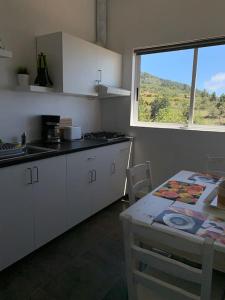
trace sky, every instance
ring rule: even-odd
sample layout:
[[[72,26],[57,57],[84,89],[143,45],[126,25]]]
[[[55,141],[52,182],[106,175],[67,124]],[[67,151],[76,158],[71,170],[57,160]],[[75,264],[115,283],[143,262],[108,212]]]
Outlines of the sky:
[[[184,50],[167,52],[154,54],[142,55],[141,62],[141,72],[147,72],[161,78],[180,82],[182,83],[191,84],[192,72],[193,58],[194,50],[192,49]],[[225,45],[218,46],[213,46],[205,48],[200,48],[198,54],[198,63],[196,87],[201,90],[205,89],[211,93],[215,92],[218,96],[225,92]]]

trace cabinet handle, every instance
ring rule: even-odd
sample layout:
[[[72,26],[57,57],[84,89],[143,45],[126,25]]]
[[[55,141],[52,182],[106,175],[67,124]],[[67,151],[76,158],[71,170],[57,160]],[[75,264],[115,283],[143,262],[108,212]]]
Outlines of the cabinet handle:
[[[29,172],[29,180],[30,178],[29,182],[26,183],[29,185],[31,185],[33,183],[32,174],[32,169],[31,168],[27,168],[27,169]]]
[[[92,171],[89,171],[88,174],[88,182],[90,185],[93,181],[93,176]]]
[[[102,69],[97,70],[99,71],[99,78],[101,84],[102,81]]]
[[[100,69],[98,70],[99,74],[99,79],[97,80],[96,81],[98,85],[102,82],[102,69]]]
[[[116,173],[116,165],[115,161],[114,161],[111,166],[111,175],[112,175]]]
[[[88,157],[87,160],[90,160],[88,161],[96,159],[96,156],[92,156],[94,157]]]
[[[39,172],[38,167],[34,166],[36,167],[33,167],[33,170],[36,170],[36,180],[33,181],[33,183],[38,183],[39,181]]]
[[[120,152],[122,152],[130,149],[126,148],[122,148],[121,150],[120,148]]]
[[[116,163],[114,161],[114,175],[116,172]]]
[[[95,169],[92,170],[93,174],[94,177],[92,182],[95,182],[96,181],[97,173]]]

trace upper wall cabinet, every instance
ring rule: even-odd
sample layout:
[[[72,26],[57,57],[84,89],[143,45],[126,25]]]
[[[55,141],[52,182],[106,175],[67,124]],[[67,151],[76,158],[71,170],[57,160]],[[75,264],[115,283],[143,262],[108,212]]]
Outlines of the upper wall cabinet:
[[[100,84],[116,87],[121,87],[122,61],[122,56],[119,54],[98,46],[94,44],[62,32],[59,32],[37,37],[37,52],[44,52],[47,56],[48,67],[50,75],[54,83],[55,90],[62,93],[98,97],[98,90],[96,87]]]
[[[97,59],[98,65],[98,74],[99,72],[98,83],[101,84],[106,85],[114,87],[121,87],[122,79],[121,81],[122,73],[122,55],[119,54],[102,47],[98,47]]]

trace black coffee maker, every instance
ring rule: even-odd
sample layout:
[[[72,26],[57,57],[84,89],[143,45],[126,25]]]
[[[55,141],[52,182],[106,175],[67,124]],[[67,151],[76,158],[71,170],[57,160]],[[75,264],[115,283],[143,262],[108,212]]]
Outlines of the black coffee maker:
[[[43,115],[41,116],[42,130],[42,140],[46,143],[60,143],[60,131],[59,127],[60,123],[60,116],[56,115]]]

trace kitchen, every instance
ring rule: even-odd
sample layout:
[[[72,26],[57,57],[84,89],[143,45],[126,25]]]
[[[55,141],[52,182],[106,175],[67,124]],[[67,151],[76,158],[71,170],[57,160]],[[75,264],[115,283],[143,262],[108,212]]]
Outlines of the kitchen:
[[[208,153],[218,153],[217,145],[220,144],[220,153],[224,152],[223,132],[180,131],[171,129],[134,127],[130,125],[130,96],[120,94],[113,98],[101,99],[90,94],[75,93],[58,91],[39,92],[17,89],[16,69],[20,66],[24,66],[28,69],[32,86],[37,75],[36,62],[38,43],[35,38],[53,33],[64,32],[70,36],[80,38],[95,45],[96,40],[96,1],[42,1],[37,3],[25,0],[17,1],[0,2],[0,37],[5,48],[12,51],[12,58],[6,59],[0,58],[0,139],[6,143],[20,142],[22,133],[26,132],[26,144],[41,139],[41,115],[53,115],[72,119],[72,125],[81,128],[82,133],[99,132],[115,132],[135,137],[133,144],[131,158],[135,164],[150,159],[152,163],[154,187],[158,185],[181,169],[201,170],[204,166],[203,156]],[[95,270],[108,290],[120,280],[123,264],[121,257],[122,240],[119,235],[121,225],[118,216],[123,208],[124,203],[116,202],[123,194],[122,187],[118,194],[107,200],[110,189],[103,170],[101,175],[103,195],[97,208],[85,215],[80,214],[70,218],[70,225],[65,225],[59,216],[65,208],[59,205],[56,217],[39,214],[39,218],[57,229],[50,237],[45,226],[39,229],[40,235],[35,246],[28,244],[29,249],[24,255],[12,250],[10,238],[9,244],[5,243],[4,250],[6,257],[11,251],[16,258],[2,263],[0,290],[1,299],[70,299],[70,290],[71,282],[80,280],[74,274],[79,270],[82,278],[91,284],[95,277]],[[216,7],[208,0],[202,16],[202,5],[195,5],[193,1],[188,3],[155,1],[150,5],[148,1],[116,1],[108,2],[108,14],[107,49],[123,56],[123,60],[120,83],[117,87],[129,92],[131,88],[132,67],[130,58],[133,48],[148,44],[154,45],[211,36],[224,35],[223,13],[225,4],[219,0]],[[71,195],[78,189],[74,184],[83,185],[79,181],[79,172],[85,169],[82,164],[78,164],[74,156],[94,150],[89,147],[83,151],[63,150],[62,155],[55,156],[55,152],[46,152],[39,154],[47,159],[38,160],[40,166],[36,164],[37,159],[32,156],[26,159],[27,181],[31,179],[29,172],[33,177],[29,186],[29,198],[44,199],[38,210],[40,214],[45,204],[44,192],[48,194],[48,183],[42,190],[37,183],[32,184],[32,180],[46,183],[54,175],[55,179],[50,181],[51,198],[63,199],[66,193],[66,185],[70,185]],[[105,141],[103,146],[93,147],[96,152],[89,152],[86,158],[97,157],[102,165],[101,159],[108,160],[108,170],[114,171],[115,154],[121,145],[126,145],[126,156],[123,167],[124,173],[130,153],[130,140],[126,139],[118,142]],[[30,202],[27,207],[21,207],[17,195],[20,183],[13,189],[11,183],[16,183],[15,172],[8,172],[9,162],[7,167],[2,167],[0,171],[5,172],[1,184],[17,202],[13,212],[16,221],[18,208],[25,213],[28,222],[34,222],[27,210],[32,209]],[[116,270],[109,270],[108,280],[103,280],[102,270],[106,271],[110,265],[110,258],[117,266]],[[67,232],[58,238],[57,244],[50,243],[33,253],[34,247],[38,248],[63,232]],[[97,220],[91,218],[88,223],[81,223],[81,235],[75,225],[97,213]],[[71,172],[76,171],[64,186],[60,188],[67,172]],[[101,210],[115,201],[112,212],[107,210],[101,214]],[[78,69],[77,79],[83,78],[79,86],[88,86]],[[67,244],[69,255],[62,254],[63,241]],[[95,198],[93,191],[86,191],[85,199]],[[85,270],[80,267],[82,263],[91,275],[88,281],[84,274]],[[82,299],[82,295],[74,288],[74,299]],[[33,235],[33,229],[23,225],[28,235]],[[75,262],[68,272],[72,276],[66,276],[72,257]],[[91,159],[91,171],[97,170],[96,164]],[[23,260],[13,265],[13,263],[29,253],[23,264]],[[101,75],[97,69],[94,77],[99,81]],[[73,248],[69,241],[70,235],[76,242]],[[83,289],[86,299],[94,299]],[[2,218],[8,222],[7,214],[2,211]],[[95,172],[91,172],[90,181],[95,180]],[[65,288],[60,288],[60,283],[65,280]],[[104,293],[97,282],[102,299]],[[66,230],[75,226],[75,233]],[[47,56],[47,61],[51,66],[51,56]],[[54,291],[54,279],[59,288]],[[92,244],[97,252],[90,251]],[[49,166],[41,165],[50,160]],[[123,180],[118,180],[122,185],[125,178],[123,172]],[[53,161],[53,157],[59,164],[59,168]],[[75,254],[71,249],[75,248],[79,250]],[[101,241],[105,252],[100,249]],[[15,167],[19,168],[23,165],[19,163]],[[80,141],[75,141],[76,148]],[[22,198],[27,198],[24,191]],[[67,207],[67,214],[72,210]],[[57,228],[60,222],[63,227]],[[13,246],[17,241],[13,238]],[[117,166],[122,166],[120,160]],[[60,266],[57,268],[57,258]],[[5,195],[2,187],[1,194]],[[194,16],[190,22],[190,15]],[[215,22],[208,22],[213,18]],[[81,195],[85,188],[81,188]],[[104,81],[104,72],[101,77]],[[112,149],[104,152],[103,149]],[[84,247],[88,248],[85,254]],[[60,174],[56,171],[60,168]],[[41,251],[38,257],[37,251]]]
[[[76,20],[78,28],[66,35],[68,42],[83,47],[78,57],[66,58],[61,63],[65,65],[65,60],[75,62],[65,76],[73,77],[73,82],[63,79],[63,85],[68,81],[72,88],[81,89],[69,91],[70,87],[63,86],[61,90],[57,80],[59,70],[53,69],[61,64],[59,60],[53,62],[56,45],[51,44],[51,49],[37,49],[46,45],[41,41],[52,28],[48,18],[42,31],[37,7],[30,8],[28,2],[16,9],[16,3],[3,4],[2,28],[7,29],[9,22],[3,18],[7,10],[15,21],[14,28],[1,33],[1,93],[0,97],[1,101],[1,194],[3,195],[1,203],[1,238],[2,242],[0,263],[1,273],[1,281],[0,298],[25,299],[29,296],[42,298],[45,291],[41,287],[54,279],[54,273],[46,270],[61,263],[55,258],[62,255],[53,249],[54,265],[50,258],[40,269],[34,262],[28,264],[33,270],[32,280],[27,279],[28,273],[21,270],[20,261],[26,269],[26,262],[22,258],[28,261],[33,254],[44,262],[47,257],[36,256],[37,248],[42,252],[47,243],[58,237],[71,233],[78,224],[87,228],[74,235],[67,250],[63,255],[62,265],[72,266],[71,256],[77,261],[82,260],[78,248],[82,249],[81,253],[87,254],[91,247],[96,247],[97,240],[103,243],[110,241],[108,232],[102,229],[103,225],[99,225],[93,233],[95,225],[91,226],[88,221],[81,223],[111,204],[121,198],[124,194],[126,176],[125,172],[131,152],[131,140],[125,135],[114,131],[104,132],[101,122],[101,100],[95,89],[101,76],[110,81],[114,62],[107,59],[110,69],[108,75],[100,74],[93,57],[89,65],[84,66],[88,56],[85,52],[95,55],[115,57],[118,66],[113,75],[114,86],[117,86],[116,93],[121,85],[122,68],[121,55],[92,44],[95,39],[95,1],[80,2],[74,3],[74,11],[81,11],[87,20],[78,35],[81,20]],[[37,51],[46,53],[49,70],[49,76],[54,83],[52,88],[34,86],[37,70],[35,56]],[[29,72],[29,83],[20,80],[16,74],[17,66],[24,66]],[[29,28],[23,27],[22,21],[30,9],[33,15]],[[95,79],[88,82],[87,77],[91,71]],[[61,266],[56,273],[62,275],[66,270]],[[73,70],[80,62],[80,69],[72,75]],[[60,38],[65,34],[58,33],[56,42],[60,43]],[[21,280],[28,283],[28,287],[18,284]],[[90,260],[87,267],[92,269],[94,261]],[[58,30],[58,17],[54,27],[54,32]],[[118,229],[119,219],[112,222]],[[103,85],[101,93],[114,92],[105,90]],[[66,24],[60,30],[68,31]],[[85,276],[89,280],[93,281],[93,276]],[[84,239],[79,245],[78,236]],[[49,11],[50,15],[54,12],[50,6]],[[84,293],[81,288],[77,293]],[[65,22],[68,15],[65,11]],[[13,10],[9,7],[15,5]],[[88,89],[92,89],[91,94]],[[10,278],[14,274],[14,279]]]

